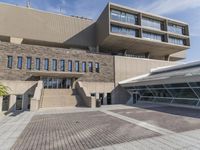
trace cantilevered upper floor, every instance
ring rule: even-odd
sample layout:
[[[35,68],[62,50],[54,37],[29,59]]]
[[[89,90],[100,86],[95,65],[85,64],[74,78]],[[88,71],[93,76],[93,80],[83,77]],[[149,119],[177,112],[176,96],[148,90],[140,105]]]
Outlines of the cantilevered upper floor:
[[[188,24],[182,22],[159,16],[139,11],[134,9],[111,3],[108,4],[96,22],[90,19],[80,17],[68,16],[46,12],[29,8],[21,7],[5,4],[0,4],[0,41],[8,41],[16,43],[20,43],[36,45],[40,45],[60,47],[88,49],[93,51],[104,52],[119,55],[126,55],[156,59],[167,60],[171,57],[171,60],[176,60],[184,58],[184,51],[189,48],[190,44]]]
[[[116,51],[123,52],[130,54],[139,55],[143,55],[148,57],[155,58],[167,57],[174,53],[178,52],[183,51],[189,48],[190,44],[189,35],[189,29],[188,24],[175,20],[174,20],[160,16],[147,13],[130,8],[115,4],[109,3],[97,21],[98,38],[97,38],[99,46],[103,49],[107,51],[111,51],[116,52]]]

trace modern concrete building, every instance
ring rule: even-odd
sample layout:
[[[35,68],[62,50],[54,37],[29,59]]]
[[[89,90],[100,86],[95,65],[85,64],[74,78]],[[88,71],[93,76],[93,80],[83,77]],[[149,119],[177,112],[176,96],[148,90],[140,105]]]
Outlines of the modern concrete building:
[[[101,99],[102,104],[109,104],[126,103],[130,98],[130,94],[123,88],[118,83],[123,80],[147,73],[153,68],[177,64],[177,61],[185,58],[185,51],[190,47],[189,31],[188,24],[175,20],[137,10],[111,3],[107,5],[96,21],[85,18],[74,16],[66,16],[37,10],[30,8],[26,8],[5,4],[0,4],[0,20],[1,24],[0,29],[0,83],[9,87],[9,95],[0,98],[0,110],[7,112],[7,111],[36,110],[42,107],[81,106],[95,107],[96,103],[96,99]]]

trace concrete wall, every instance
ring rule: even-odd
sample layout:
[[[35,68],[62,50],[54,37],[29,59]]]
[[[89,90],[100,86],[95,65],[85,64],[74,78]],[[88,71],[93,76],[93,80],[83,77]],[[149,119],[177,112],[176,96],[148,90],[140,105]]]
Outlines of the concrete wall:
[[[13,111],[17,110],[16,109],[16,96],[18,95],[22,95],[22,109],[24,110],[28,110],[28,102],[30,99],[29,100],[29,95],[34,95],[35,88],[37,84],[37,82],[33,81],[16,81],[4,80],[0,80],[0,83],[7,87],[8,91],[8,93],[10,96],[9,104],[9,108],[8,112],[5,113],[7,113]],[[2,110],[2,101],[0,101],[1,105],[0,103],[0,113]]]
[[[156,60],[146,59],[138,58],[126,57],[120,56],[116,56],[114,57],[114,61],[115,67],[114,65],[115,71],[115,83],[116,87],[118,83],[119,82],[123,80],[145,74],[150,72],[150,70],[154,68],[166,66],[178,64],[175,62],[164,61]]]
[[[95,46],[95,31],[94,33],[95,27],[94,23],[92,20],[74,17],[61,15],[37,10],[29,8],[18,7],[12,5],[0,4],[0,20],[1,24],[0,29],[0,35],[5,36],[11,37],[23,38],[25,43],[31,40],[44,41],[69,45],[84,46],[86,47],[91,46]]]
[[[75,61],[79,61],[80,65],[80,72],[82,72],[82,61],[87,62],[87,66],[89,61],[93,62],[93,72],[89,72],[88,69],[84,76],[79,79],[80,81],[97,82],[114,82],[114,73],[113,60],[113,56],[109,55],[99,54],[95,54],[84,51],[83,50],[71,49],[56,48],[41,46],[28,45],[24,44],[21,45],[8,43],[6,42],[0,42],[0,81],[1,79],[12,80],[28,80],[31,78],[31,74],[28,73],[29,70],[26,69],[26,62],[27,56],[32,57],[32,71],[36,71],[35,68],[35,59],[40,57],[41,61],[40,68],[42,69],[39,71],[44,71],[44,59],[47,58],[49,59],[49,71],[53,71],[51,69],[51,63],[52,59],[57,59],[58,67],[58,73],[60,70],[60,60],[63,59],[65,60],[66,72],[68,72],[68,60],[72,60],[73,62],[73,72],[75,72]],[[13,56],[13,68],[8,70],[7,65],[7,57],[8,55]],[[23,64],[22,69],[17,69],[17,57],[22,55],[23,59]],[[95,70],[95,62],[98,62],[100,66],[100,71],[98,74]]]

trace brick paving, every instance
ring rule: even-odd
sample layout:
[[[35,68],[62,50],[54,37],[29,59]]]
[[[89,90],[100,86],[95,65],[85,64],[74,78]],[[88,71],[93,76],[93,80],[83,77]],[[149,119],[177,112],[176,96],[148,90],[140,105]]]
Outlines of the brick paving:
[[[33,117],[31,121],[27,126],[12,148],[14,150],[24,150],[29,149],[36,150],[41,149],[74,150],[79,150],[95,148],[119,143],[128,142],[141,139],[149,138],[161,135],[154,132],[135,125],[119,119],[98,111],[92,111],[94,112],[72,113],[64,114],[60,114],[38,115]]]
[[[191,130],[200,129],[200,110],[198,109],[194,109],[177,107],[167,106],[158,107],[154,106],[156,107],[141,108],[114,110],[112,112],[118,113],[118,114],[132,118],[160,127],[176,132],[182,132]]]

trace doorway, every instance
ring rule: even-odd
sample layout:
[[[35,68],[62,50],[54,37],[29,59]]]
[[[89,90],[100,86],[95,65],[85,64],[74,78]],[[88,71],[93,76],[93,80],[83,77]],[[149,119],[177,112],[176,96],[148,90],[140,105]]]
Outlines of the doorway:
[[[23,106],[23,96],[21,95],[17,95],[16,98],[16,110],[22,110]]]
[[[101,105],[103,105],[104,93],[99,93],[99,100],[101,101]]]
[[[8,111],[9,110],[9,106],[10,96],[9,95],[7,96],[3,96],[2,107],[2,111]]]
[[[107,93],[107,104],[110,105],[112,104],[111,99],[111,93]]]

